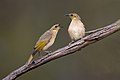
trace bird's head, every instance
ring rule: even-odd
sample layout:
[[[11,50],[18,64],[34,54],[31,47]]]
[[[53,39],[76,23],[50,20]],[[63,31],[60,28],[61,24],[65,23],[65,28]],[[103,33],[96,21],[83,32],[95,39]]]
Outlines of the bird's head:
[[[59,31],[60,27],[60,24],[55,24],[55,26],[54,24],[50,30],[57,31]]]
[[[71,13],[64,15],[67,16],[71,18],[72,19],[81,19],[79,15],[75,13]]]

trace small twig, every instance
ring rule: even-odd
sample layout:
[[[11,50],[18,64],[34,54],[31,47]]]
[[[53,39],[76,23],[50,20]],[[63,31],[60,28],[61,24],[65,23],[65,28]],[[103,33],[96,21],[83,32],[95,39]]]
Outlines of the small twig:
[[[101,30],[105,28],[103,27],[104,28],[99,28],[97,29],[85,32],[87,34],[91,34]]]
[[[78,51],[92,43],[93,43],[102,39],[106,37],[119,30],[120,30],[120,20],[118,20],[118,21],[112,24],[105,27],[90,31],[88,32],[92,34],[90,34],[86,36],[80,40],[77,41],[71,44],[57,50],[51,53],[46,55],[41,58],[39,58],[35,60],[34,59],[34,63],[26,64],[12,72],[3,79],[4,80],[14,80],[18,77],[27,72],[35,68],[37,68],[37,67],[42,65],[53,60],[69,54],[71,54],[77,51]]]

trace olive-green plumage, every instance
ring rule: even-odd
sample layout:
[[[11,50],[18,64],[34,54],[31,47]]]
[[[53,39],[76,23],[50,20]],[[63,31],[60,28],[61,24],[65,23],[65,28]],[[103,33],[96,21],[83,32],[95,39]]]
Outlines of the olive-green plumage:
[[[31,62],[35,54],[38,52],[47,50],[50,46],[52,46],[56,38],[58,32],[60,28],[60,25],[58,24],[56,24],[51,27],[53,28],[51,28],[44,33],[39,39],[36,43],[36,45],[35,45],[33,53],[30,55],[28,62],[29,64]]]

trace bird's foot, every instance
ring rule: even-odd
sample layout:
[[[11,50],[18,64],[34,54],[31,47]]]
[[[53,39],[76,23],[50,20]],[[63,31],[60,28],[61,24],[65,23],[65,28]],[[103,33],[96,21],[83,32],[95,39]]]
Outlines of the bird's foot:
[[[52,54],[48,54],[53,52],[51,51],[43,51],[47,54],[44,54],[50,56]]]
[[[68,44],[70,45],[78,41],[79,40],[83,39],[81,37],[80,39],[74,40],[73,40]]]
[[[67,45],[70,45],[76,41],[72,41]]]

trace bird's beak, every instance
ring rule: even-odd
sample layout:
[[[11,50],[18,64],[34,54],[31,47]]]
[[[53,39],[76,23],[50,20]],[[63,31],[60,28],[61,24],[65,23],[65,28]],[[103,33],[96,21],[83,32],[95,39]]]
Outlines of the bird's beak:
[[[69,16],[69,14],[65,14],[64,16]]]
[[[59,24],[58,23],[59,29],[61,29],[61,25]]]

